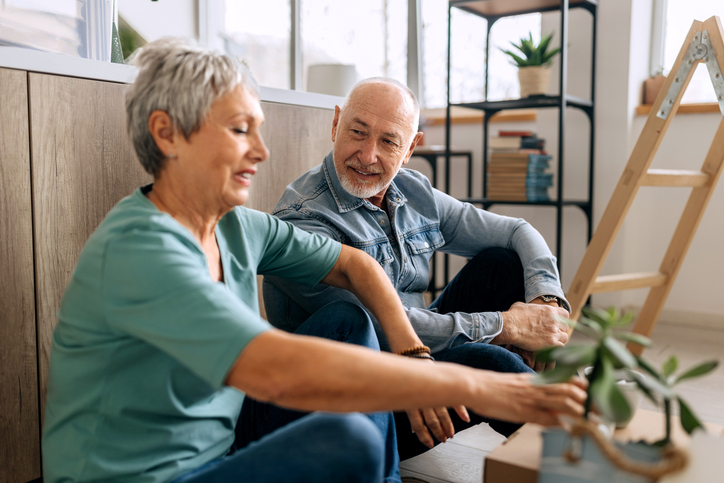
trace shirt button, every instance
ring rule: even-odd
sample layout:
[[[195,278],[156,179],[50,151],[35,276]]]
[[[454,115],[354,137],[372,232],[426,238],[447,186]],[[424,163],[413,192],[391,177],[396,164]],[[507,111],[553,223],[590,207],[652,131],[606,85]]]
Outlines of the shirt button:
[[[385,225],[385,220],[383,219],[384,220],[380,220],[380,224],[383,225]]]
[[[429,247],[429,243],[427,242],[425,242],[424,245],[427,249]]]
[[[408,260],[407,257],[404,257],[403,260],[406,264]]]

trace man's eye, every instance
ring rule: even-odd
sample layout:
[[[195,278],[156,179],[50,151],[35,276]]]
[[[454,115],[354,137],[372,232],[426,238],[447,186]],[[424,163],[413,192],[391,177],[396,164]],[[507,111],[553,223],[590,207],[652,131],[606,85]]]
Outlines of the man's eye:
[[[395,146],[397,145],[394,141],[387,139],[383,141],[385,142],[385,143],[391,146]]]

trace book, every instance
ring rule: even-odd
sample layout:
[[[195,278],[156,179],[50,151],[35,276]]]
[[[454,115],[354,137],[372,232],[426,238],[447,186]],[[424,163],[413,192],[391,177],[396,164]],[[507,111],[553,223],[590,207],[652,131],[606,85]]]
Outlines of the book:
[[[503,137],[532,137],[536,135],[533,131],[525,130],[498,130],[498,136]]]

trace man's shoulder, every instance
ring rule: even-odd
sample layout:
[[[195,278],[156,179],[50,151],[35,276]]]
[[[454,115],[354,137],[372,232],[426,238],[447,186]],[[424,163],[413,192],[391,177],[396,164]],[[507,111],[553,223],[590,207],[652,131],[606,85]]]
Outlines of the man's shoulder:
[[[288,185],[285,189],[280,199],[274,208],[272,214],[283,219],[286,214],[293,213],[297,213],[304,209],[318,210],[325,211],[332,208],[332,204],[334,200],[321,164],[305,173]]]

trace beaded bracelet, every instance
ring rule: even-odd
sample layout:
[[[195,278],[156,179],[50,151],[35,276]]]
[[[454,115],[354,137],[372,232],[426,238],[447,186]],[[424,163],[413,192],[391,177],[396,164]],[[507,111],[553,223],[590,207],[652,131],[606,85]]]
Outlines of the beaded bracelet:
[[[429,347],[422,345],[423,346],[418,346],[398,352],[397,355],[407,356],[411,356],[419,354],[426,354],[430,355],[431,351]]]
[[[435,360],[430,354],[424,353],[418,353],[420,354],[407,355],[406,357],[414,358],[419,359],[427,359],[432,361],[436,361]]]

